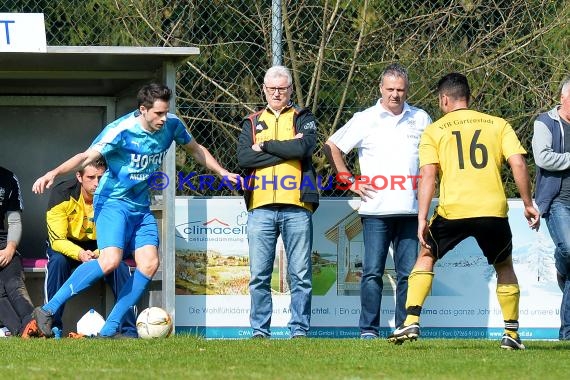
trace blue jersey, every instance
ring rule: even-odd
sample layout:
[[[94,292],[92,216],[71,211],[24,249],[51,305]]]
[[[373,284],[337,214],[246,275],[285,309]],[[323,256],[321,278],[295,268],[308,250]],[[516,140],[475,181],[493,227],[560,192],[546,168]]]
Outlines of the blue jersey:
[[[107,125],[92,143],[91,148],[99,152],[106,159],[108,168],[101,179],[97,188],[94,201],[95,209],[100,208],[108,199],[123,200],[137,210],[149,209],[150,201],[148,179],[154,172],[159,171],[164,158],[173,141],[182,145],[189,143],[192,138],[182,122],[176,115],[168,113],[164,124],[161,130],[154,132],[145,131],[136,118],[140,114],[138,110],[122,117]]]

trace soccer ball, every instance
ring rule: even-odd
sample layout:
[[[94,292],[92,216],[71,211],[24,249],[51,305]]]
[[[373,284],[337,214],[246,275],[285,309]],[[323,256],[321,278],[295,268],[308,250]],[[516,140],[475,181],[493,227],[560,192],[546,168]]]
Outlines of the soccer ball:
[[[139,315],[136,322],[136,326],[139,337],[143,339],[165,338],[169,336],[173,329],[172,318],[166,311],[158,307],[151,307],[143,310]]]

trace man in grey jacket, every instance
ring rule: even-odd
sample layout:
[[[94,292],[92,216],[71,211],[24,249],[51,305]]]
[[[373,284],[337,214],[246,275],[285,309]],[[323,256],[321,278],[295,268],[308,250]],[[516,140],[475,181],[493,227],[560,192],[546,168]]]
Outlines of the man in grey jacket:
[[[541,215],[545,218],[549,232],[555,245],[555,262],[558,283],[563,294],[560,310],[561,324],[559,335],[559,340],[570,340],[570,75],[561,83],[560,103],[550,111],[540,114],[534,122],[534,132],[532,142],[533,153],[536,165],[536,190],[535,199]]]

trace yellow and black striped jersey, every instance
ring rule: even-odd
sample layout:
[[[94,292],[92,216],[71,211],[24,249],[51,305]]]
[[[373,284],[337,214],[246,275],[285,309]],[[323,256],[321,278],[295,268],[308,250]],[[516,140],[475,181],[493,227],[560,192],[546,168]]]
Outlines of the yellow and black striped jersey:
[[[94,219],[94,212],[92,204],[86,204],[81,194],[81,185],[75,178],[58,184],[53,189],[51,193],[46,215],[49,243],[52,249],[74,259],[79,260],[79,254],[82,249],[88,249],[93,251],[97,248],[96,243],[96,233]]]

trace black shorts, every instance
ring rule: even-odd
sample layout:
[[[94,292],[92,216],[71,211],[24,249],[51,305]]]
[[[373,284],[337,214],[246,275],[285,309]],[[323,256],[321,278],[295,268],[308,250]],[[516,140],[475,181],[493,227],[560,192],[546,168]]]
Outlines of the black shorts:
[[[437,215],[431,221],[429,227],[429,233],[426,240],[428,244],[432,247],[432,252],[436,259],[440,259],[462,241],[469,237],[474,237],[487,260],[489,264],[501,263],[512,254],[512,235],[509,223],[507,218],[495,217],[480,217],[449,220]]]

